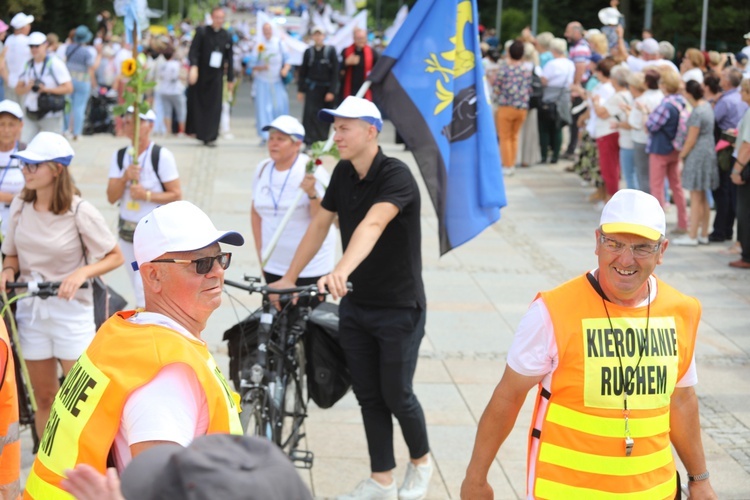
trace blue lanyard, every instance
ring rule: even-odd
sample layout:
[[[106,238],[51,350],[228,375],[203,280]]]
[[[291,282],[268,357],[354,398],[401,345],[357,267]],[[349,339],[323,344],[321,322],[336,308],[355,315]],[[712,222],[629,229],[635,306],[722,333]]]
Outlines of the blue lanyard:
[[[278,211],[278,205],[281,200],[283,192],[292,170],[297,162],[299,155],[299,153],[290,167],[283,183],[280,191],[278,201],[275,197],[273,191],[272,174],[275,169],[275,161],[269,170],[269,189],[273,205],[274,205],[274,215],[277,215]]]
[[[0,177],[0,187],[1,187],[3,183],[12,162],[13,162],[14,158],[11,158],[13,154],[18,151],[18,142],[16,141],[14,145],[13,151],[10,154],[9,160],[7,165],[5,166],[3,170],[2,177]]]

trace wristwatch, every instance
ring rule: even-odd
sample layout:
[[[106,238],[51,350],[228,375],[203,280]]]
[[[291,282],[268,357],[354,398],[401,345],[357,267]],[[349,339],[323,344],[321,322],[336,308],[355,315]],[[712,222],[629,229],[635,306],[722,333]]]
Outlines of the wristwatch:
[[[318,198],[317,193],[316,194],[312,196],[308,195],[308,199],[310,200],[314,200]]]
[[[709,473],[710,472],[706,471],[702,473],[697,475],[692,475],[688,474],[688,480],[691,482],[696,482],[705,480],[709,478]]]

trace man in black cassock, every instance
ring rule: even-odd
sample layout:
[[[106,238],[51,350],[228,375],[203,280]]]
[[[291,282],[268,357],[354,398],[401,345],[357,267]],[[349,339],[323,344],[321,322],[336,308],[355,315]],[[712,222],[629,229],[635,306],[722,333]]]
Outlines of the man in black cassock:
[[[212,146],[218,135],[222,108],[223,86],[223,77],[226,71],[229,93],[233,90],[234,82],[232,40],[230,34],[222,28],[225,18],[224,10],[216,6],[211,13],[212,24],[196,30],[189,52],[190,65],[186,130],[187,134],[193,134],[206,145]]]
[[[305,51],[302,64],[298,70],[298,101],[304,100],[304,107],[302,123],[305,129],[305,143],[309,146],[315,142],[327,140],[329,132],[330,124],[319,119],[317,115],[319,110],[333,107],[338,88],[339,74],[339,63],[335,47],[324,45],[325,35],[323,28],[317,26],[312,29],[313,45]]]

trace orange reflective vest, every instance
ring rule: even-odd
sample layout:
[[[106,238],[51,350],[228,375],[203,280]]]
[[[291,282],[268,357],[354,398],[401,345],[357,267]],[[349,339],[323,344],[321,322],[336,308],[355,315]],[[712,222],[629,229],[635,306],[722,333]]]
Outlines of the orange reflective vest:
[[[552,373],[549,392],[540,386],[529,438],[529,469],[534,468],[533,497],[544,499],[576,498],[646,500],[674,498],[676,491],[676,474],[669,436],[670,399],[676,383],[687,371],[691,362],[701,310],[700,303],[657,279],[657,298],[647,307],[626,308],[607,301],[608,318],[602,298],[593,288],[584,275],[541,295],[550,314],[558,350],[558,365]],[[624,405],[624,392],[628,392],[628,424],[633,446],[631,455],[626,457]],[[531,451],[534,444],[538,445],[535,458]]]
[[[153,379],[163,367],[176,363],[184,363],[192,368],[205,392],[209,416],[208,433],[242,433],[237,405],[226,381],[220,372],[205,344],[164,327],[153,325],[137,325],[126,321],[135,311],[119,312],[103,324],[89,347],[70,371],[55,398],[36,458],[26,484],[24,498],[47,499],[73,499],[59,486],[66,469],[71,469],[81,463],[87,463],[103,473],[107,466],[107,459],[119,428],[122,413],[129,395]]]
[[[6,351],[8,357],[4,367],[4,373],[0,381],[0,498],[17,498],[20,494],[20,471],[21,459],[19,433],[19,414],[18,397],[15,373],[15,366],[8,334],[4,322],[0,320],[0,344],[0,348]]]

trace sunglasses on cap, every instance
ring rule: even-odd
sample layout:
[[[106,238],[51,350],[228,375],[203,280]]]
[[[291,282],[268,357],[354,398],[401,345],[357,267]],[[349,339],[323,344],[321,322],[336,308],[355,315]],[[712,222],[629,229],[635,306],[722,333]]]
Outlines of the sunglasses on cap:
[[[232,253],[228,252],[224,252],[212,257],[205,257],[193,260],[181,259],[158,259],[149,261],[153,263],[178,263],[189,264],[196,263],[195,271],[197,274],[204,275],[208,274],[213,267],[214,262],[215,260],[224,271],[229,267],[231,261]]]

